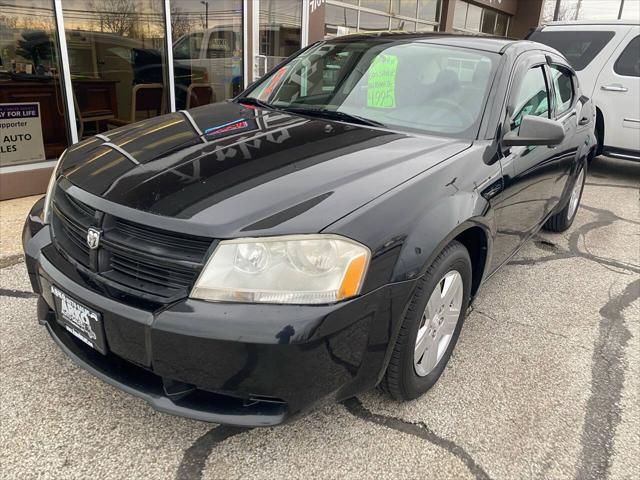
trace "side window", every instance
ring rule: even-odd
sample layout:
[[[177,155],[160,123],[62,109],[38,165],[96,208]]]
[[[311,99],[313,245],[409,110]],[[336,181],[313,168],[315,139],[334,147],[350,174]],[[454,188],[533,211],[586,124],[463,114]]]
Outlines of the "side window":
[[[208,59],[229,58],[233,56],[232,45],[234,45],[234,40],[233,38],[234,32],[228,30],[222,29],[215,30],[210,33],[206,54]]]
[[[633,39],[632,39],[620,55],[614,65],[614,72],[622,76],[640,77],[640,36],[637,36]]]
[[[574,96],[574,89],[571,72],[564,67],[553,65],[550,67],[550,71],[552,78],[554,91],[555,95],[554,104],[556,115],[559,115],[569,110],[573,102]]]
[[[522,117],[526,115],[543,116],[549,118],[549,94],[546,82],[544,71],[542,66],[537,66],[530,69],[522,79],[517,89],[515,100],[512,104],[514,108],[510,124],[510,130],[518,129],[522,121]]]
[[[203,34],[201,33],[192,33],[182,37],[174,44],[173,51],[174,59],[181,60],[199,58],[200,50]]]

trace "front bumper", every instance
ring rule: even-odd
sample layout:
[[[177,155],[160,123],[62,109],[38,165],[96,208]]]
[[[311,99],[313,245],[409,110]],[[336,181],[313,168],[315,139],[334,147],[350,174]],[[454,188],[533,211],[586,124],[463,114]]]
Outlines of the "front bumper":
[[[212,303],[185,298],[161,309],[147,309],[142,305],[126,304],[101,291],[94,279],[71,265],[59,254],[51,242],[50,229],[41,224],[37,204],[26,222],[23,237],[27,267],[34,291],[39,294],[38,316],[60,348],[79,365],[103,380],[148,402],[157,410],[204,421],[245,426],[266,426],[280,424],[324,401],[345,399],[375,386],[384,373],[406,304],[414,286],[414,281],[385,286],[353,300],[333,305],[313,306]],[[101,313],[109,352],[105,355],[93,350],[69,334],[57,323],[53,310],[52,285]]]

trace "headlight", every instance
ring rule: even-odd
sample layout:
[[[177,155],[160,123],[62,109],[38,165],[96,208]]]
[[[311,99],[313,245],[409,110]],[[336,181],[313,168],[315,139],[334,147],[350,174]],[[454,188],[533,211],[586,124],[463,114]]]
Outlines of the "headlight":
[[[58,168],[67,150],[65,149],[59,158],[55,165],[50,178],[46,192],[44,204],[43,209],[43,221],[45,224],[49,223],[50,210],[50,206],[55,185],[57,180]]]
[[[257,303],[298,304],[316,304],[331,303],[352,297],[359,294],[370,258],[370,251],[365,246],[344,237],[320,234],[240,239],[220,242],[201,273],[190,296],[200,300]]]

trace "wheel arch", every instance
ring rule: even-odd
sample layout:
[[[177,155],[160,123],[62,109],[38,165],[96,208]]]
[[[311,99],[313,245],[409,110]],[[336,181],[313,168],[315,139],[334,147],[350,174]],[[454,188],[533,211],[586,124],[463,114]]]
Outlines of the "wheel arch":
[[[599,106],[596,106],[596,117],[595,132],[597,145],[596,148],[596,155],[602,154],[604,146],[605,136],[605,129],[604,116]]]
[[[472,275],[471,296],[474,297],[488,271],[487,266],[490,260],[494,226],[493,212],[484,198],[476,193],[466,193],[452,196],[442,203],[441,208],[432,209],[415,227],[405,240],[403,251],[398,260],[394,274],[395,281],[421,277],[444,248],[454,240],[459,241],[468,250],[472,265]]]
[[[460,242],[467,250],[471,259],[472,271],[471,298],[474,298],[479,288],[485,273],[488,257],[488,236],[486,231],[479,226],[473,225],[460,232],[453,240]]]

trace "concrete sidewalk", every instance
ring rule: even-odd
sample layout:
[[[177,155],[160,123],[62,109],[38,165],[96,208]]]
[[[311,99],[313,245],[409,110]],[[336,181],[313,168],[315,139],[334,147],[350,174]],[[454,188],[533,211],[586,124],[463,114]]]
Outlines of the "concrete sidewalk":
[[[0,201],[0,268],[21,261],[23,252],[21,234],[24,223],[28,213],[33,205],[42,195]]]

